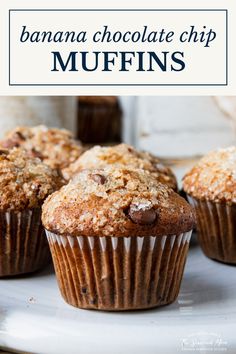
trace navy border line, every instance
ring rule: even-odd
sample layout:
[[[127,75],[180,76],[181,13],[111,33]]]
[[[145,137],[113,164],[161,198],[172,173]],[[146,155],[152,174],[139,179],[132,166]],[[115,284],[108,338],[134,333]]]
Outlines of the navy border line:
[[[206,9],[9,9],[9,59],[9,74],[8,76],[9,86],[95,86],[105,86],[109,87],[114,86],[134,86],[138,87],[147,86],[145,87],[152,86],[201,86],[228,86],[228,50],[229,52],[228,43],[228,9],[211,9]],[[226,38],[226,73],[226,78],[225,83],[212,84],[208,83],[201,84],[196,82],[196,84],[192,83],[187,84],[185,83],[173,84],[169,83],[163,84],[161,83],[153,84],[139,83],[141,84],[134,83],[136,84],[115,84],[117,83],[109,84],[89,84],[83,83],[79,84],[60,84],[46,83],[42,84],[32,83],[11,83],[11,47],[10,43],[11,27],[11,12],[36,12],[34,11],[41,12],[47,11],[52,12],[60,11],[65,12],[72,12],[76,11],[85,12],[112,12],[116,11],[121,12],[125,11],[130,12],[152,12],[150,11],[166,12],[225,12]]]

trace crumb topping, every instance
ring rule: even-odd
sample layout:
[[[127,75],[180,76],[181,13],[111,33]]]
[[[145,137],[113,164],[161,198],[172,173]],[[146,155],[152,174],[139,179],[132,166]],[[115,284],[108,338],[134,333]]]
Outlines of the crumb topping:
[[[232,146],[230,147],[216,150],[209,153],[198,162],[185,176],[183,180],[183,185],[185,192],[194,197],[201,199],[209,200],[217,202],[225,202],[231,204],[236,204],[236,147]]]
[[[133,168],[143,169],[148,171],[160,182],[167,185],[175,190],[177,189],[177,182],[175,177],[171,170],[167,167],[162,164],[158,158],[146,152],[140,152],[135,149],[131,146],[126,144],[121,144],[114,146],[110,147],[106,147],[96,146],[85,152],[73,163],[66,169],[62,172],[64,176],[67,180],[80,171],[87,168],[103,168],[107,166],[107,165],[126,166]]]
[[[182,198],[166,185],[159,183],[156,179],[150,172],[139,169],[135,169],[124,167],[108,166],[103,169],[92,170],[86,169],[79,173],[65,186],[47,198],[43,206],[43,214],[42,218],[45,228],[55,233],[76,236],[80,235],[97,236],[129,236],[136,235],[143,236],[172,234],[188,231],[192,228],[194,221],[194,215],[191,206]]]
[[[37,158],[30,158],[24,150],[20,148],[14,148],[11,150],[0,150],[0,211],[15,210],[20,211],[26,209],[32,209],[40,206],[46,197],[62,186],[62,180],[59,176],[57,171],[52,169],[48,166],[41,162],[41,160]]]
[[[72,135],[68,130],[53,128],[49,128],[43,125],[33,127],[18,127],[11,131],[6,135],[5,139],[0,142],[0,146],[4,148],[10,149],[14,147],[21,147],[28,151],[29,156],[40,158],[43,162],[53,168],[57,168],[61,169],[66,167],[80,156],[83,150],[78,141],[74,140]]]

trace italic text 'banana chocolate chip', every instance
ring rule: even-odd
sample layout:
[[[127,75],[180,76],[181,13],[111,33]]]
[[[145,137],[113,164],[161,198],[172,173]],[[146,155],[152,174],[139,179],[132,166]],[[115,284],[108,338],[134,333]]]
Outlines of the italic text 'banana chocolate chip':
[[[148,206],[143,207],[138,205],[133,205],[131,204],[129,209],[128,214],[131,220],[135,223],[142,225],[149,225],[154,223],[157,217],[157,214],[155,210],[151,207],[146,207]]]

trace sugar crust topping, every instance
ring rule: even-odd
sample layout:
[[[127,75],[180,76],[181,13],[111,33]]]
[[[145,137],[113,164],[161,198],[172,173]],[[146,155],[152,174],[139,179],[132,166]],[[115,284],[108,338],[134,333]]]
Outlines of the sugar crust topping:
[[[42,219],[45,227],[50,231],[61,234],[76,236],[80,235],[107,236],[131,236],[135,234],[142,235],[162,234],[189,231],[192,227],[194,223],[194,214],[190,205],[170,188],[166,185],[159,183],[153,175],[148,171],[123,167],[112,166],[108,166],[103,169],[92,170],[86,169],[79,173],[66,185],[52,195],[48,197],[43,206],[43,214]]]
[[[50,128],[43,125],[32,127],[18,127],[7,133],[5,138],[0,142],[0,146],[10,149],[14,147],[21,147],[28,151],[29,156],[38,157],[48,165],[53,168],[57,168],[62,169],[66,167],[80,156],[83,150],[79,142],[75,140],[70,132],[64,129]]]
[[[133,168],[143,169],[148,171],[160,182],[166,184],[170,187],[176,190],[177,188],[177,182],[175,177],[171,170],[167,167],[162,164],[158,158],[149,153],[145,152],[140,152],[135,149],[131,146],[126,144],[120,144],[115,146],[110,147],[106,147],[96,146],[85,152],[73,163],[69,167],[63,171],[65,179],[68,179],[80,171],[87,168],[103,168],[108,165],[119,166],[117,167],[125,166]]]
[[[0,150],[0,210],[3,211],[11,210],[20,211],[26,209],[31,209],[39,207],[47,196],[59,188],[60,188],[63,182],[57,171],[52,169],[37,158],[30,158],[27,153],[27,152],[20,148],[14,148],[11,150]]]
[[[215,201],[216,202],[225,202],[229,204],[236,204],[236,147],[232,146],[231,147],[220,149],[210,152],[205,156],[184,176],[183,183],[183,187],[186,193],[199,199]]]

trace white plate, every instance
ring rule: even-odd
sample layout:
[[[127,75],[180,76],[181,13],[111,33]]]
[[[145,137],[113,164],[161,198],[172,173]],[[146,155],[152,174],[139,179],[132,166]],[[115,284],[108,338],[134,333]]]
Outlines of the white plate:
[[[177,301],[172,305],[153,310],[124,313],[111,313],[81,310],[71,307],[64,302],[60,295],[52,269],[30,276],[16,279],[0,280],[0,346],[25,352],[65,354],[86,354],[90,353],[103,354],[145,354],[190,353],[197,352],[201,353],[224,352],[236,354],[236,268],[206,259],[196,245],[192,245],[185,270],[181,291]]]

